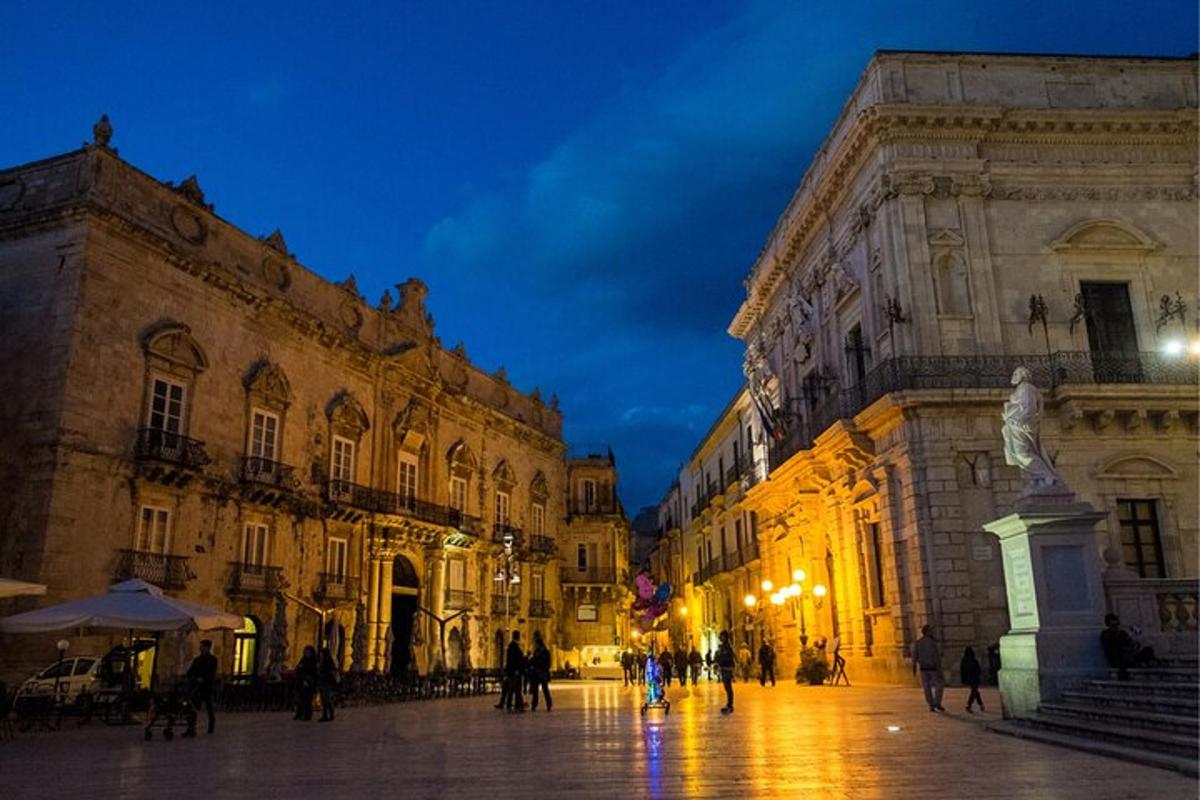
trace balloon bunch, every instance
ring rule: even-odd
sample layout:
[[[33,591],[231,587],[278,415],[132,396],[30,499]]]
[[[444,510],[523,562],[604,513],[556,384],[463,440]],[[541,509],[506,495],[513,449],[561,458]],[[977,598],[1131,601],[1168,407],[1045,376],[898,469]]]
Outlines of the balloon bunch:
[[[670,584],[665,582],[655,587],[653,580],[649,576],[647,571],[643,570],[635,577],[635,585],[637,597],[632,604],[632,610],[635,615],[635,622],[642,633],[650,632],[669,610],[669,600],[672,588]]]

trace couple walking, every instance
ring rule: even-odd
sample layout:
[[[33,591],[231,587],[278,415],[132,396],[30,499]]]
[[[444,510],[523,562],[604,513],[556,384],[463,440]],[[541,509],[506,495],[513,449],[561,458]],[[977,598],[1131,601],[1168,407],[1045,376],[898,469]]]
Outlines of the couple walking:
[[[545,699],[546,710],[551,711],[552,701],[549,688],[551,658],[540,631],[534,631],[534,648],[531,656],[526,656],[520,644],[520,631],[514,631],[506,652],[504,664],[504,677],[501,690],[501,697],[495,708],[520,713],[525,711],[525,704],[523,692],[524,684],[528,681],[531,694],[531,710],[537,711],[539,696],[539,687]]]

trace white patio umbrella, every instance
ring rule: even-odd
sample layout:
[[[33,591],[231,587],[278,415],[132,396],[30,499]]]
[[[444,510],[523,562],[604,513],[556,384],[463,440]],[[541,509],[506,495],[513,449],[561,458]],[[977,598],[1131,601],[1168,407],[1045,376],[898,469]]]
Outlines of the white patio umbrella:
[[[44,595],[48,589],[45,585],[21,581],[5,578],[0,578],[0,598],[5,598],[30,595]]]
[[[240,616],[164,595],[160,588],[139,579],[133,579],[111,586],[107,594],[70,601],[0,619],[0,633],[37,633],[71,629],[95,627],[150,631],[236,629],[243,623]]]

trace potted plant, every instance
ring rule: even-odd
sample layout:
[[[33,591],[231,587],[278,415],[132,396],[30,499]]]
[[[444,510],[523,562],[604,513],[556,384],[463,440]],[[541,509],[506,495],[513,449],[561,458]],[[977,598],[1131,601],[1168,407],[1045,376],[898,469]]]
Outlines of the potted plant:
[[[822,685],[828,677],[830,672],[829,666],[824,657],[823,653],[815,648],[802,648],[800,662],[795,675],[797,683],[802,683],[806,682],[810,685]]]

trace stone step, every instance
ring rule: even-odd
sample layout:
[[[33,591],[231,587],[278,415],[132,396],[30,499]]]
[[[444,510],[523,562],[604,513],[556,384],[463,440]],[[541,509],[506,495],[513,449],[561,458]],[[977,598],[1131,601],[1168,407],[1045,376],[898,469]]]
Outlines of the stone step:
[[[1176,667],[1155,667],[1151,668],[1137,668],[1129,669],[1128,672],[1132,680],[1139,681],[1171,682],[1175,683],[1190,684],[1194,686],[1200,685],[1200,672],[1196,668]],[[1109,680],[1118,680],[1118,671],[1112,668],[1109,672]]]
[[[1119,690],[1113,691],[1093,689],[1089,690],[1068,690],[1063,692],[1063,699],[1068,702],[1112,708],[1122,708],[1150,713],[1158,713],[1194,717],[1200,712],[1200,701],[1196,698],[1164,696],[1136,693],[1125,693]]]
[[[1076,702],[1042,703],[1039,711],[1050,716],[1063,716],[1090,720],[1106,724],[1123,725],[1133,728],[1144,728],[1191,736],[1196,739],[1200,734],[1200,718],[1193,715],[1168,714],[1152,712],[1141,709],[1131,709]]]
[[[1200,775],[1195,757],[1182,757],[1110,743],[1081,736],[1062,733],[1011,720],[989,724],[988,728],[994,732],[1128,761],[1180,772],[1193,777]]]
[[[1200,697],[1200,687],[1194,682],[1156,681],[1132,680],[1128,681],[1106,680],[1090,680],[1085,682],[1084,688],[1088,690],[1118,691],[1128,694],[1150,695],[1196,699]]]
[[[1145,728],[1137,728],[1122,724],[1113,724],[1078,718],[1039,713],[1021,720],[1025,723],[1059,733],[1099,740],[1125,747],[1196,759],[1200,752],[1200,743],[1194,735],[1181,734]]]

